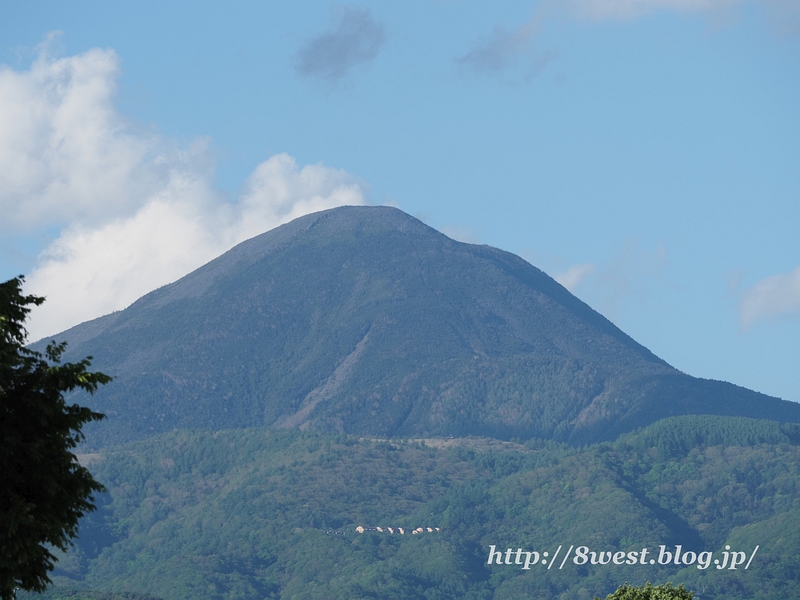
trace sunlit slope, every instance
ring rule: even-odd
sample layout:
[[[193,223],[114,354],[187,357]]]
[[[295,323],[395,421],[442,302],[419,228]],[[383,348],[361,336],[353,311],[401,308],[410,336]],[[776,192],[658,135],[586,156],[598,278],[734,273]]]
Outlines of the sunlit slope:
[[[515,255],[490,247],[456,242],[399,210],[387,207],[345,207],[308,215],[244,243],[178,281],[146,295],[125,310],[81,325],[55,337],[69,341],[69,359],[93,354],[97,368],[117,377],[91,400],[92,406],[110,416],[91,433],[96,445],[133,440],[176,428],[298,427],[378,436],[479,435],[509,439],[537,436],[580,443],[606,439],[669,415],[704,413],[800,421],[800,406],[720,382],[696,380],[673,369],[539,270]]]
[[[533,439],[524,445],[477,438],[385,442],[348,436],[267,429],[172,432],[87,457],[89,467],[109,491],[98,498],[99,510],[83,521],[76,546],[60,559],[55,576],[59,585],[151,594],[169,600],[222,600],[278,598],[489,599],[604,597],[623,582],[685,582],[706,600],[800,598],[798,579],[800,450],[797,425],[728,417],[686,416],[664,420],[612,442],[583,448]],[[660,544],[672,551],[711,552],[720,560],[726,544],[739,553],[760,548],[750,570],[717,570],[709,557],[705,569],[671,563],[580,564],[570,560],[560,567],[486,564],[490,546],[553,552],[583,545],[598,552],[649,550],[655,560]]]

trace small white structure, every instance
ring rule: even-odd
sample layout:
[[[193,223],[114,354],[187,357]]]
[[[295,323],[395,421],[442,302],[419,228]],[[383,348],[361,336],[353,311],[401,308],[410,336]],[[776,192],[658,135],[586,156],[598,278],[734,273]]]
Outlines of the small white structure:
[[[391,527],[381,528],[383,527],[365,527],[360,525],[355,528],[356,533],[362,533],[370,531],[376,531],[382,533],[387,532],[393,535],[396,530],[399,534],[404,535],[407,529],[400,527],[395,528]],[[411,535],[415,535],[427,532],[441,531],[439,527],[434,528],[428,527],[427,528],[419,527],[411,531]]]

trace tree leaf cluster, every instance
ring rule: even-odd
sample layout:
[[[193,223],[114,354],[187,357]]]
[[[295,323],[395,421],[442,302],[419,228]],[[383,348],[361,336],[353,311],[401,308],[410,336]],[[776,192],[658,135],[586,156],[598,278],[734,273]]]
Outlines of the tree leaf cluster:
[[[5,600],[13,598],[15,588],[43,590],[49,581],[48,574],[54,564],[53,547],[65,551],[76,533],[79,519],[92,508],[92,494],[103,489],[86,468],[79,464],[72,450],[84,439],[82,428],[86,423],[103,419],[102,415],[86,407],[65,402],[64,395],[78,389],[91,393],[111,378],[101,373],[88,371],[91,357],[75,363],[60,363],[66,344],[49,343],[43,354],[25,347],[26,336],[24,322],[32,306],[40,305],[44,298],[22,294],[22,278],[16,278],[0,284],[0,472],[3,480],[0,489],[0,596]]]
[[[692,600],[695,593],[685,590],[682,584],[676,587],[669,583],[656,586],[652,586],[649,581],[643,586],[631,586],[626,583],[621,586],[613,593],[606,596],[605,600]],[[599,597],[594,600],[604,600]]]

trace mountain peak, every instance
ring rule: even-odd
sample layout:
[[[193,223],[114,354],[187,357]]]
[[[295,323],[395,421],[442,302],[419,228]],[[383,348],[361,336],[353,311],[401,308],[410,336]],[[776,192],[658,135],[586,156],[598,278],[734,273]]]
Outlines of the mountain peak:
[[[800,420],[800,407],[719,382],[700,382],[673,369],[538,269],[517,256],[495,248],[457,242],[393,207],[342,207],[307,215],[242,243],[178,281],[146,295],[124,311],[78,326],[62,335],[70,344],[70,356],[95,355],[97,368],[118,378],[93,398],[93,407],[111,416],[96,432],[103,442],[133,439],[178,427],[227,428],[261,425],[331,430],[379,436],[480,435],[502,438],[546,437],[583,442],[604,439],[672,414],[703,412]]]

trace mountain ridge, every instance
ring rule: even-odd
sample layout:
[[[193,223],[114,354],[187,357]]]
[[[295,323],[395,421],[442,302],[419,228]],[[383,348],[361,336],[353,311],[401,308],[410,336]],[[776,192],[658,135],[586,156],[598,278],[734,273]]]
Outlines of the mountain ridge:
[[[110,415],[109,422],[94,428],[101,445],[136,439],[175,428],[296,427],[383,436],[484,435],[501,439],[543,437],[582,444],[611,438],[664,417],[697,412],[800,422],[800,406],[722,382],[695,379],[674,369],[534,266],[504,250],[455,241],[392,207],[342,207],[307,215],[244,242],[177,281],[145,295],[124,310],[87,322],[54,337],[69,341],[67,360],[93,354],[96,368],[118,377],[91,400],[92,407]]]

